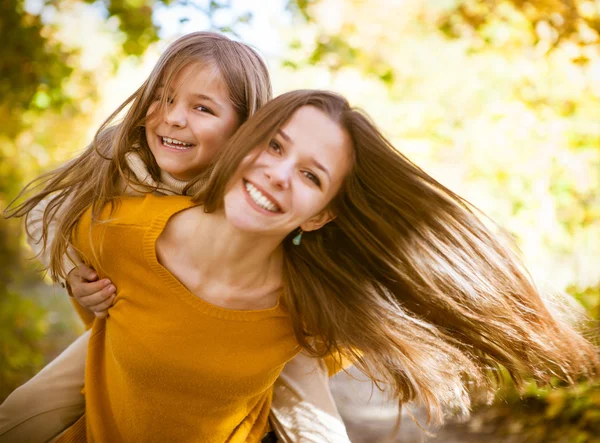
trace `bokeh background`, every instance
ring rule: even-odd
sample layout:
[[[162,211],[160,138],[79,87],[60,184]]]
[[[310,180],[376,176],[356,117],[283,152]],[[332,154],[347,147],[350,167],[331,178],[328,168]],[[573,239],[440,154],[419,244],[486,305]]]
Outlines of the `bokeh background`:
[[[177,36],[195,30],[219,30],[255,46],[269,63],[276,94],[296,88],[326,88],[341,92],[372,116],[394,145],[434,177],[485,211],[514,235],[535,279],[543,290],[566,291],[578,299],[591,316],[591,329],[599,330],[600,297],[600,0],[309,0],[218,1],[156,0],[0,0],[0,206],[3,210],[29,180],[77,154],[88,144],[98,126],[146,77],[161,51]],[[62,288],[50,284],[26,245],[19,220],[0,220],[0,401],[60,352],[82,329]],[[437,431],[436,441],[600,442],[600,384],[589,383],[550,391],[530,385],[520,395],[508,382],[492,405],[478,405],[469,421],[451,423]],[[425,434],[404,418],[399,436],[389,437],[396,410],[377,395],[368,402],[372,387],[343,375],[334,380],[334,390],[354,441],[421,441]]]

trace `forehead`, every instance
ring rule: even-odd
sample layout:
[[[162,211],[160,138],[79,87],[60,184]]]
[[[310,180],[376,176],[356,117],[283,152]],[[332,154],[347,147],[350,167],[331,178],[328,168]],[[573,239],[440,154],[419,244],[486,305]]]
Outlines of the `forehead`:
[[[189,64],[178,71],[171,80],[171,88],[178,90],[203,91],[209,90],[215,94],[223,95],[227,95],[227,89],[222,76],[217,66],[212,63],[207,63],[195,62]],[[160,83],[159,87],[164,87],[167,82],[165,78]],[[166,72],[164,78],[172,74]]]
[[[305,153],[316,158],[321,162],[326,162],[329,167],[338,164],[342,166],[350,162],[352,146],[349,135],[341,126],[322,111],[312,106],[303,106],[294,112],[292,116],[280,129],[289,137],[294,146]]]

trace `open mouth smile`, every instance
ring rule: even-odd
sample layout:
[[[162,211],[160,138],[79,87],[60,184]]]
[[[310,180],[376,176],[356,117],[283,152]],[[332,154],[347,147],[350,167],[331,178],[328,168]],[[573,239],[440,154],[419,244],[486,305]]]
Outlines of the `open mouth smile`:
[[[181,150],[179,151],[188,150],[196,145],[189,143],[185,142],[175,139],[167,137],[159,136],[159,138],[163,146],[170,149]]]
[[[244,186],[252,201],[260,208],[273,213],[277,213],[282,212],[280,208],[276,203],[266,196],[252,184],[244,179]]]

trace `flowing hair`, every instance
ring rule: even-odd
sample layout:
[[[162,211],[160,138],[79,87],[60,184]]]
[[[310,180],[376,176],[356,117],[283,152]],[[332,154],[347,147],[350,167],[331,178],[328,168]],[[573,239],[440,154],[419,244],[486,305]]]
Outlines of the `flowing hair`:
[[[350,106],[343,97],[330,92],[305,90],[286,93],[271,101],[239,129],[221,153],[210,178],[194,197],[209,213],[222,207],[224,195],[242,160],[258,147],[266,147],[278,129],[302,106],[312,106],[322,111],[345,130],[352,140],[354,163],[339,192],[329,205],[336,218],[318,230],[304,233],[299,247],[292,244],[293,231],[284,241],[284,302],[292,317],[297,340],[308,352],[317,357],[336,352],[350,359],[373,380],[389,385],[401,404],[419,398],[429,411],[428,420],[443,421],[444,406],[467,413],[470,407],[467,382],[474,382],[491,395],[498,378],[492,376],[502,365],[519,384],[524,374],[546,384],[552,375],[571,384],[581,377],[595,374],[599,365],[596,349],[559,314],[550,312],[520,260],[482,221],[470,204],[432,178],[395,149],[364,114]]]
[[[197,64],[201,67],[209,66],[215,68],[226,86],[240,124],[244,122],[271,98],[272,92],[268,69],[257,52],[245,44],[233,41],[220,34],[208,32],[197,32],[183,36],[171,44],[161,56],[149,76],[137,91],[118,107],[99,128],[92,143],[77,158],[29,183],[13,201],[5,212],[6,217],[24,217],[28,236],[27,222],[32,210],[44,199],[50,198],[42,219],[43,228],[41,238],[34,240],[42,242],[43,250],[50,246],[50,275],[55,280],[66,277],[62,259],[68,255],[68,248],[73,231],[81,216],[91,204],[94,218],[105,205],[122,194],[127,186],[143,192],[153,192],[137,180],[127,163],[127,153],[135,152],[142,158],[151,176],[158,183],[160,179],[160,170],[148,146],[144,128],[148,110],[154,101],[160,86],[168,91],[176,75],[190,65]],[[163,93],[156,112],[165,112],[168,97]],[[43,188],[20,204],[16,204],[24,195],[43,186]],[[55,238],[49,243],[49,226],[55,222]],[[126,110],[123,120],[117,123],[118,116]]]

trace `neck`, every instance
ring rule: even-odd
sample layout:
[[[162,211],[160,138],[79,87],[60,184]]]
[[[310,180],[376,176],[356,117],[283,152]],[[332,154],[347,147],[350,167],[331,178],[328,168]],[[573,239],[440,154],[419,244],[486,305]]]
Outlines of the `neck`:
[[[215,282],[232,288],[241,289],[261,288],[280,285],[283,260],[282,238],[278,238],[241,231],[232,226],[225,217],[223,211],[208,214],[203,212],[203,208],[197,208],[202,212],[201,216],[195,215],[192,223],[188,224],[187,234],[181,236],[180,242],[184,243],[183,251],[187,251],[188,258],[199,278],[204,282]]]

